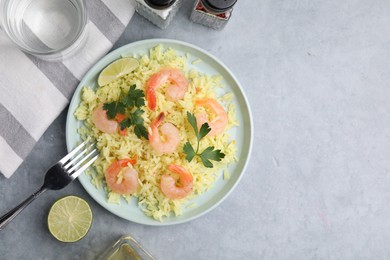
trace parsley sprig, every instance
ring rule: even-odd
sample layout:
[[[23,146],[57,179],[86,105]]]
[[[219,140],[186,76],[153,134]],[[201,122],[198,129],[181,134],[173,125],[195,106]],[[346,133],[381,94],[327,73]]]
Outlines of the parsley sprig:
[[[139,89],[136,89],[136,85],[132,85],[129,90],[127,94],[122,93],[119,100],[106,103],[103,105],[103,109],[107,111],[107,116],[110,120],[116,118],[118,114],[124,115],[124,119],[120,121],[119,125],[122,130],[129,127],[134,126],[134,132],[138,138],[143,138],[148,139],[148,133],[143,121],[142,115],[145,111],[140,108],[145,105],[145,96],[143,91]]]
[[[196,118],[194,115],[187,111],[187,119],[190,124],[194,130],[195,134],[197,138],[197,142],[196,151],[189,141],[186,142],[183,148],[183,151],[186,155],[187,162],[191,162],[195,156],[199,156],[204,166],[208,168],[212,168],[213,166],[211,160],[217,161],[221,161],[225,156],[224,152],[223,154],[220,149],[215,149],[214,145],[208,147],[199,154],[199,148],[200,140],[208,134],[211,130],[207,122],[202,125],[198,131],[198,128]]]

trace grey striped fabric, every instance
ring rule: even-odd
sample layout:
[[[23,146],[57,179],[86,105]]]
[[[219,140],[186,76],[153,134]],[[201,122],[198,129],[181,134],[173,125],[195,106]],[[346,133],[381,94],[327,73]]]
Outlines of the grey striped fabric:
[[[46,62],[39,59],[34,56],[29,54],[25,54],[35,65],[38,69],[42,71],[45,75],[62,94],[68,99],[72,97],[74,90],[74,86],[78,85],[79,81],[67,68],[63,63],[59,62]]]
[[[29,153],[47,128],[66,106],[69,102],[77,85],[87,70],[97,61],[107,53],[123,32],[134,13],[134,3],[130,0],[86,0],[89,18],[87,43],[83,51],[76,56],[62,62],[45,62],[31,55],[24,53],[17,49],[0,29],[0,69],[2,77],[0,77],[0,123],[0,172],[8,178],[13,174]]]
[[[12,115],[5,107],[0,104],[0,122],[7,122],[0,125],[0,134],[9,144],[16,154],[22,158],[25,158],[33,147],[35,143],[34,139],[29,133]]]

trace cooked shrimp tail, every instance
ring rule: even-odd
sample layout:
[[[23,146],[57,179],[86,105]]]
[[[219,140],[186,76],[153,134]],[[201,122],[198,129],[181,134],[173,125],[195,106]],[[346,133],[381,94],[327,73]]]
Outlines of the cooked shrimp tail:
[[[183,98],[188,89],[188,82],[183,72],[178,69],[170,68],[164,68],[150,77],[146,84],[146,98],[148,102],[148,106],[151,110],[155,111],[157,104],[157,99],[156,90],[161,86],[167,82],[171,83],[166,89],[165,93],[167,100],[174,102]]]
[[[106,182],[108,187],[114,192],[120,194],[126,195],[134,193],[137,189],[138,185],[138,173],[132,166],[132,164],[136,164],[137,158],[136,156],[131,159],[122,159],[114,161],[111,164],[107,169],[105,175]],[[120,173],[122,173],[122,178],[119,177]]]
[[[178,146],[180,142],[180,138],[179,131],[173,124],[169,123],[165,123],[159,128],[165,116],[162,111],[152,122],[150,126],[151,130],[148,135],[148,139],[151,145],[155,151],[159,154],[171,153],[175,151]]]
[[[199,129],[203,123],[207,122],[211,130],[207,136],[214,136],[223,133],[224,129],[225,129],[228,122],[228,118],[227,113],[223,107],[214,99],[208,98],[203,98],[205,99],[200,99],[196,101],[196,105],[203,107],[209,110],[210,117],[207,113],[199,113],[195,114],[197,121],[198,127]]]
[[[162,175],[161,178],[160,187],[162,191],[165,196],[171,199],[181,199],[187,196],[192,192],[193,188],[193,178],[191,174],[183,166],[173,164],[167,167],[170,171],[179,175],[178,181],[174,180],[176,179],[170,175]]]
[[[164,119],[165,117],[165,116],[164,112],[161,112],[155,119],[152,123],[151,126],[152,128],[159,127]]]
[[[133,165],[137,163],[138,157],[139,156],[135,155],[131,158],[127,159],[119,159],[118,162],[121,167],[125,167],[129,165],[129,164]]]

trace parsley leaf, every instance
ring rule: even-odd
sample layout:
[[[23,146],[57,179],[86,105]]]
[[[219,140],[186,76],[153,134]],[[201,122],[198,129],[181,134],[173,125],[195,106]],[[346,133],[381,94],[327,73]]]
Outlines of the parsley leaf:
[[[134,126],[134,132],[138,138],[145,137],[143,138],[148,139],[148,133],[146,128],[144,125],[144,119],[141,117],[144,112],[140,107],[145,105],[144,93],[141,89],[136,89],[136,85],[132,85],[130,88],[128,93],[124,95],[122,94],[119,100],[111,102],[105,103],[102,108],[107,111],[107,116],[110,120],[116,118],[117,114],[125,115],[125,118],[121,121],[119,121],[119,125],[121,130]]]
[[[136,85],[132,85],[129,90],[128,94],[123,98],[123,102],[126,106],[131,107],[138,107],[138,108],[145,105],[145,98],[144,100],[145,95],[143,91],[139,89],[136,89]]]
[[[130,127],[132,125],[131,122],[130,118],[127,118],[125,119],[119,123],[121,130],[125,130],[123,129]]]
[[[141,117],[144,112],[144,111],[138,108],[134,111],[134,112],[130,114],[129,118],[131,122],[132,125],[140,125],[144,123],[144,121],[142,117]]]
[[[139,138],[143,137],[146,139],[148,139],[148,132],[145,126],[144,125],[144,120],[142,117],[143,112],[144,114],[144,110],[137,108],[130,116],[129,118],[132,124],[133,126],[134,124],[134,131],[137,137]]]
[[[198,130],[196,118],[194,115],[187,111],[187,119],[190,124],[194,130],[198,140],[199,140]]]
[[[203,163],[206,167],[211,168],[213,167],[212,163],[209,160],[220,161],[225,157],[225,154],[221,152],[221,150],[220,149],[216,150],[213,149],[216,149],[212,146],[211,146],[207,148],[200,154],[199,155]]]
[[[208,168],[213,168],[213,166],[212,162],[208,159],[201,156],[200,157],[200,158],[204,166]]]
[[[123,114],[125,114],[125,106],[122,102],[118,101],[112,101],[114,102],[106,103],[103,106],[103,110],[107,110],[107,116],[110,120],[111,119],[115,118],[118,113]]]
[[[214,166],[210,160],[221,161],[225,156],[224,152],[223,154],[220,149],[216,150],[214,146],[207,147],[206,149],[199,154],[199,144],[202,138],[206,136],[211,130],[210,126],[206,123],[202,124],[202,125],[199,131],[198,130],[196,118],[194,115],[187,111],[187,119],[190,124],[194,130],[195,134],[197,138],[197,147],[196,151],[189,141],[186,142],[183,148],[183,151],[186,155],[186,160],[190,163],[195,156],[199,156],[202,162],[205,167],[211,168]]]
[[[199,140],[206,136],[211,130],[210,125],[209,127],[208,123],[204,123],[204,125],[203,123],[199,131],[199,138],[198,138]]]
[[[196,154],[195,150],[194,149],[190,143],[188,142],[186,142],[183,148],[183,150],[186,155],[187,162],[188,160],[190,163]]]
[[[145,126],[141,124],[137,124],[139,125],[135,125],[134,130],[135,133],[138,138],[145,137],[143,138],[148,139],[148,132]]]

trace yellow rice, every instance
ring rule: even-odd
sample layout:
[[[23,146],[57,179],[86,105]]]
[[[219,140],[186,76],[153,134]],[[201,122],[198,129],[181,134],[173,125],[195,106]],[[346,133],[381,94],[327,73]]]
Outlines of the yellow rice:
[[[235,115],[236,111],[235,106],[232,102],[233,94],[228,92],[221,97],[217,97],[217,89],[223,87],[220,75],[207,75],[194,70],[188,70],[187,65],[188,55],[179,56],[172,48],[165,49],[161,44],[149,50],[149,54],[138,56],[140,66],[128,75],[124,76],[105,86],[96,89],[86,86],[82,89],[81,102],[75,113],[76,119],[84,121],[84,125],[79,129],[79,133],[83,139],[91,138],[97,140],[97,147],[100,151],[100,157],[94,164],[94,171],[89,171],[91,182],[97,189],[102,188],[106,191],[108,203],[125,203],[130,201],[131,197],[136,197],[140,209],[148,216],[160,221],[171,214],[180,215],[183,209],[194,203],[190,200],[211,188],[218,177],[230,164],[237,160],[236,155],[236,147],[235,140],[231,141],[228,132],[231,127],[238,125]],[[179,147],[174,153],[161,155],[157,155],[147,140],[138,138],[131,129],[127,131],[127,136],[103,133],[96,128],[92,122],[92,113],[99,103],[118,100],[122,89],[127,93],[131,85],[135,84],[138,89],[145,90],[146,82],[152,74],[167,66],[181,69],[189,81],[189,88],[183,100],[172,102],[166,100],[164,94],[164,86],[157,90],[157,106],[155,111],[151,111],[147,106],[143,107],[144,112],[145,127],[148,128],[152,120],[161,112],[166,112],[164,122],[171,122],[179,129],[181,141]],[[225,158],[220,162],[212,161],[214,168],[205,168],[199,158],[195,157],[190,164],[186,159],[182,149],[187,140],[196,148],[196,138],[193,130],[187,121],[186,111],[194,113],[201,109],[194,106],[195,100],[206,97],[217,99],[228,111],[228,125],[224,133],[215,137],[204,137],[200,143],[200,152],[208,147],[213,146],[225,153]],[[109,190],[105,182],[104,171],[115,159],[132,158],[135,154],[139,157],[134,167],[139,175],[139,188],[135,194],[123,196]],[[166,167],[171,164],[178,164],[190,171],[194,179],[194,188],[192,194],[184,199],[174,200],[166,198],[159,188],[160,177],[169,172]]]

